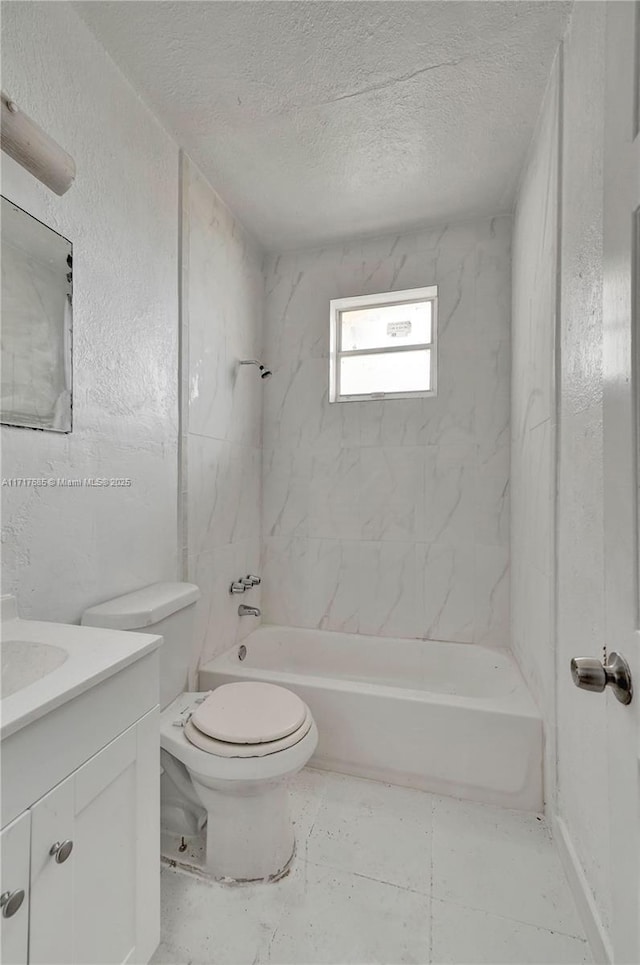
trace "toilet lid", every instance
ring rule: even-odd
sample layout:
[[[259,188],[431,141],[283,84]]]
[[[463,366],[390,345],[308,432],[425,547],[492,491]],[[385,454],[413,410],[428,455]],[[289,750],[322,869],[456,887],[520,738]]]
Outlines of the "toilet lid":
[[[256,744],[276,741],[296,732],[305,720],[307,707],[299,697],[285,688],[267,683],[243,681],[224,685],[217,688],[200,704],[191,716],[191,722],[202,734],[219,741],[237,744]]]
[[[193,723],[191,718],[185,723],[183,731],[186,738],[197,748],[210,754],[222,757],[248,758],[263,757],[286,749],[296,744],[304,738],[311,728],[313,722],[311,714],[305,705],[305,717],[302,725],[299,729],[283,738],[274,741],[250,744],[243,744],[220,741],[203,734]]]

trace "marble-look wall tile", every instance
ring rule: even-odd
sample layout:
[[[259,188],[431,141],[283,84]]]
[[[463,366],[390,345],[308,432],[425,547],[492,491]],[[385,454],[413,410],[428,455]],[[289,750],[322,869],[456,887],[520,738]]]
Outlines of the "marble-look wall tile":
[[[241,597],[229,594],[230,583],[249,573],[259,573],[261,561],[262,449],[262,410],[265,386],[254,367],[239,367],[239,359],[262,357],[264,283],[261,252],[192,163],[186,160],[183,175],[187,226],[184,237],[186,270],[183,296],[188,350],[188,406],[184,428],[187,434],[184,488],[186,498],[188,578],[199,585],[202,594],[197,613],[197,638],[201,663],[240,641],[260,622],[256,617],[238,617],[239,600],[260,607],[261,587],[254,587]]]
[[[508,639],[510,616],[509,581],[509,552],[507,546],[485,546],[477,543],[475,547],[474,610],[474,627],[473,636],[474,642],[492,645],[496,639]]]
[[[475,608],[475,579],[476,573],[474,544],[470,542],[462,545],[421,544],[418,548],[419,569],[422,575],[424,590],[424,609],[421,636],[428,639],[463,642],[472,642],[474,638]]]
[[[307,581],[305,569],[308,555],[308,539],[300,537],[274,536],[264,539],[262,555],[262,574],[263,616],[266,622],[272,624],[303,627],[309,626],[309,612],[306,603]]]
[[[554,381],[556,320],[559,132],[559,63],[555,63],[537,130],[520,189],[514,224],[513,245],[513,293],[511,455],[511,503],[512,615],[511,624],[512,646],[545,721],[552,722],[554,713],[553,628],[552,620],[554,575],[555,481],[555,390]],[[548,727],[547,777],[553,785],[555,767],[551,745],[555,729]]]
[[[475,525],[477,491],[476,478],[475,447],[468,444],[456,445],[430,445],[425,448],[425,482],[423,490],[424,529],[421,537],[427,542],[445,545],[455,545],[473,542]]]
[[[359,501],[360,465],[360,455],[358,449],[339,449],[334,452],[330,450],[317,450],[311,454],[311,475],[309,491],[308,535],[317,538],[332,538],[357,539],[361,537],[362,526]]]
[[[348,632],[407,637],[417,636],[416,627],[423,619],[423,587],[416,557],[416,545],[412,542],[390,542],[284,538],[266,539],[264,553],[264,609],[267,622]]]
[[[263,592],[265,620],[270,623],[353,632],[358,630],[359,543],[355,541],[274,537],[265,541],[263,554],[265,579]]]
[[[499,475],[487,472],[480,467],[477,472],[474,512],[474,536],[477,543],[483,545],[508,547],[510,534],[510,480],[508,474]]]
[[[429,415],[433,409],[433,405],[426,409],[424,402],[436,403],[437,399],[421,400],[402,400],[355,402],[350,404],[358,411],[358,441],[362,447],[389,446],[414,446],[423,444]]]
[[[192,553],[198,553],[217,546],[246,539],[260,532],[260,492],[261,450],[190,434],[188,442],[189,488],[189,538]]]
[[[418,497],[425,489],[425,468],[424,449],[417,447],[367,447],[360,450],[361,483],[358,504],[361,517],[361,538],[367,540],[418,540],[424,528],[424,505]]]
[[[274,376],[264,386],[264,445],[269,448],[275,446],[317,448],[333,450],[345,446],[358,445],[360,403],[329,404],[327,358],[310,358],[283,363],[276,355],[272,364]],[[267,356],[274,357],[274,353],[267,348]]]
[[[505,342],[509,343],[511,334],[511,290],[510,277],[505,280],[504,269],[505,256],[510,262],[511,256],[511,242],[512,226],[510,220],[502,219],[494,219],[478,223],[478,234],[476,276],[476,345],[479,351],[492,351],[498,346]]]
[[[229,573],[235,573],[235,545],[226,544],[193,556],[189,560],[189,579],[199,586],[201,594],[196,610],[196,623],[195,634],[200,662],[204,662],[212,656],[216,649],[216,642],[223,639],[229,647],[235,638],[237,614],[237,598],[229,593]]]
[[[423,607],[423,585],[417,562],[416,544],[412,542],[363,542],[359,546],[359,576],[358,599],[359,609],[358,632],[383,636],[411,637],[416,635],[416,629],[422,617]]]
[[[305,577],[305,612],[308,622],[304,625],[331,630],[353,632],[358,630],[359,606],[358,595],[353,593],[353,588],[357,587],[360,576],[359,542],[346,540],[310,539],[307,544],[303,570]]]
[[[200,435],[256,446],[261,444],[262,385],[252,369],[238,367],[238,360],[260,356],[262,347],[262,318],[264,294],[261,251],[235,220],[232,214],[191,163],[185,176],[189,179],[189,231],[185,243],[189,245],[187,290],[185,296],[189,329],[189,430]]]
[[[277,447],[263,450],[262,470],[263,474],[263,531],[265,538],[276,536],[292,537],[296,536],[303,537],[309,534],[309,508],[312,456],[311,450]]]
[[[510,325],[510,218],[500,218],[344,244],[314,251],[291,252],[267,259],[265,353],[275,373],[264,394],[263,520],[265,585],[263,596],[267,621],[406,637],[426,637],[503,645],[508,644],[509,435]],[[328,403],[329,300],[337,297],[433,285],[439,288],[438,395],[432,399]],[[486,549],[487,569],[481,574],[480,547]]]

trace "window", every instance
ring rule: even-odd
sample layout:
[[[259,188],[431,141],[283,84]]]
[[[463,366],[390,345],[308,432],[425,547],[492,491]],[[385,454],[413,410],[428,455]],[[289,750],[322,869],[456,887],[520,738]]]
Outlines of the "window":
[[[330,300],[330,403],[374,399],[396,399],[436,395],[437,286],[426,288]]]

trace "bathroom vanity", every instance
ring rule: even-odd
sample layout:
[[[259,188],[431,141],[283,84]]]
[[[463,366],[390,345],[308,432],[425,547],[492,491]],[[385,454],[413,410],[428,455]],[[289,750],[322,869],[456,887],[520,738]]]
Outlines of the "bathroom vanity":
[[[18,619],[14,599],[4,597],[2,603],[1,797],[1,955],[3,963],[147,963],[159,942],[159,801],[158,650],[162,637]]]

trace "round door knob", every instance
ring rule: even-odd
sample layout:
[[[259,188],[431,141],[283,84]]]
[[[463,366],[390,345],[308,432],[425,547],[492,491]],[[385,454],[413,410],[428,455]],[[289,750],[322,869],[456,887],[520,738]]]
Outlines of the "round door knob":
[[[25,892],[22,888],[12,892],[7,891],[0,895],[0,906],[2,909],[2,917],[9,918],[15,915],[22,905],[25,897]]]
[[[73,849],[73,840],[65,840],[62,842],[57,842],[53,844],[50,850],[50,855],[55,856],[55,859],[58,864],[64,863],[69,857]]]
[[[571,672],[574,684],[579,688],[594,692],[603,692],[607,686],[611,689],[617,700],[624,704],[629,704],[633,696],[633,690],[631,672],[629,665],[623,656],[615,652],[611,652],[605,664],[595,658],[583,657],[576,657],[571,660]]]
[[[584,657],[574,657],[571,661],[571,673],[574,684],[579,688],[594,692],[603,692],[607,683],[606,673],[602,662],[596,658]]]

